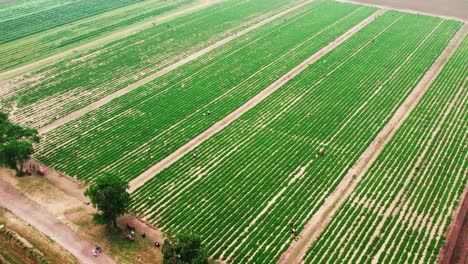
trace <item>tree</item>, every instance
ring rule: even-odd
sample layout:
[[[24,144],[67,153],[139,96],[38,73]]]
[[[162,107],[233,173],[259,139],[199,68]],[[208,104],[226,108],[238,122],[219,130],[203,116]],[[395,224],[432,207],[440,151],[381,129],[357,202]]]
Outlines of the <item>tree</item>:
[[[202,245],[202,241],[200,236],[193,234],[187,234],[183,233],[178,235],[169,234],[162,247],[163,259],[164,264],[187,264],[191,263],[196,264],[209,264],[208,255]]]
[[[118,217],[126,213],[131,200],[129,194],[126,190],[129,188],[128,183],[120,178],[110,174],[106,174],[97,178],[96,178],[86,190],[84,194],[89,197],[93,206],[101,212],[95,216],[95,221],[101,224],[106,224],[109,229],[117,228],[117,217]]]
[[[9,121],[7,113],[0,112],[0,163],[15,170],[18,176],[24,175],[23,169],[24,163],[30,159],[30,157],[34,152],[33,143],[38,143],[40,139],[37,130],[32,128],[22,127]]]

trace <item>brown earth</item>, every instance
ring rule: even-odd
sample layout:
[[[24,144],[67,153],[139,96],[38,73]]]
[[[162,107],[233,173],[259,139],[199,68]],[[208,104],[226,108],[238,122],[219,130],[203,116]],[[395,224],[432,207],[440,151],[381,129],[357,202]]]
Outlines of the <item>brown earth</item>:
[[[439,264],[461,263],[460,264],[468,263],[468,184],[465,188],[463,201],[461,203],[458,211],[452,222],[446,235],[446,242],[439,256]]]
[[[410,11],[429,14],[431,15],[452,18],[461,20],[468,21],[468,1],[464,0],[353,0],[347,2],[353,2],[363,4],[375,5],[384,8],[397,9],[405,11]],[[338,0],[341,1],[348,1],[346,0]]]
[[[13,171],[2,168],[0,168],[0,174],[3,180],[16,187],[19,192],[40,205],[44,209],[54,217],[91,242],[102,247],[104,252],[111,256],[118,263],[162,263],[162,255],[160,249],[155,248],[153,244],[156,241],[162,243],[163,239],[161,232],[139,220],[134,216],[129,214],[119,218],[119,226],[123,229],[128,222],[136,227],[136,240],[133,244],[127,241],[123,238],[123,231],[112,234],[108,233],[104,226],[94,224],[92,218],[96,210],[85,202],[89,200],[82,194],[85,188],[84,184],[50,169],[46,167],[47,173],[46,177],[36,175],[23,177],[16,177]],[[139,236],[145,232],[146,238]],[[85,252],[90,254],[92,248]],[[100,263],[104,260],[99,256]]]
[[[29,247],[37,254],[43,257],[47,262],[51,264],[74,263],[78,263],[77,259],[58,244],[56,243],[51,243],[51,239],[36,229],[19,218],[11,212],[4,208],[0,208],[0,225],[7,229],[10,233],[14,233],[15,237],[21,240],[23,244]]]

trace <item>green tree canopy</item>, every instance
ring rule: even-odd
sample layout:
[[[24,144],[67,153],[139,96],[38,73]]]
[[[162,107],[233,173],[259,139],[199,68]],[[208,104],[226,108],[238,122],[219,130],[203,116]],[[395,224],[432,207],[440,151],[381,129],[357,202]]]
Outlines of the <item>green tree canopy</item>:
[[[84,194],[89,197],[94,207],[98,209],[101,212],[94,217],[100,223],[105,224],[110,228],[117,228],[117,217],[118,217],[126,213],[131,200],[129,195],[126,190],[129,188],[128,183],[116,176],[111,174],[106,174],[96,178],[86,190]]]
[[[187,264],[191,263],[196,264],[207,264],[209,263],[207,251],[202,247],[202,241],[200,236],[193,234],[182,233],[177,235],[169,234],[162,247],[163,259],[163,264]]]
[[[38,131],[36,129],[24,127],[13,123],[8,120],[8,116],[6,113],[0,112],[0,163],[16,170],[17,175],[24,175],[23,171],[24,163],[30,159],[30,157],[34,152],[33,143],[38,143],[40,139],[38,135]]]

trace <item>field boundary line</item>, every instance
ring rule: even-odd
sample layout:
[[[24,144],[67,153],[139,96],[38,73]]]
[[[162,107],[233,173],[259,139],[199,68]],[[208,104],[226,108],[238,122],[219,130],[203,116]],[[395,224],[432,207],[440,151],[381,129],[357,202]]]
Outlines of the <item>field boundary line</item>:
[[[460,244],[467,243],[461,239],[463,237],[462,233],[463,226],[468,216],[468,182],[465,187],[461,197],[461,201],[457,209],[453,212],[452,217],[452,222],[449,227],[445,235],[446,241],[442,249],[439,253],[437,264],[448,264],[453,263],[456,259],[456,255],[457,244],[462,243]],[[464,254],[460,254],[460,256],[464,257]],[[464,263],[460,259],[460,263]]]
[[[361,155],[356,162],[324,203],[305,226],[303,230],[299,235],[299,239],[294,241],[289,248],[280,259],[277,263],[303,263],[303,259],[308,249],[319,235],[326,227],[341,206],[352,193],[359,182],[369,168],[378,157],[386,145],[393,137],[403,123],[418,104],[425,93],[442,70],[445,65],[461,44],[468,28],[465,23],[458,31],[446,47],[403,103],[397,110],[390,120],[380,132],[369,146]]]
[[[93,243],[69,227],[47,211],[34,201],[22,194],[12,185],[0,178],[0,206],[8,209],[19,218],[30,224],[32,226],[55,241],[74,256],[82,263],[115,263],[111,257],[105,253],[101,253],[98,258],[92,256],[91,251],[94,247]]]
[[[423,11],[420,11],[408,8],[400,8],[388,6],[389,5],[379,4],[363,3],[358,1],[350,0],[336,0],[334,1],[345,3],[349,3],[368,6],[373,7],[375,7],[386,10],[392,10],[404,12],[413,14],[430,16],[445,19],[460,21],[460,22],[467,23],[468,21],[462,18],[453,16],[448,16],[440,15],[435,13]]]
[[[261,21],[235,34],[225,38],[203,49],[198,51],[179,61],[129,85],[126,87],[104,97],[82,108],[60,118],[38,129],[39,133],[43,134],[57,127],[82,116],[91,111],[96,109],[125,94],[173,70],[194,60],[219,47],[231,41],[256,29],[287,14],[296,10],[316,0],[307,0],[280,12]]]
[[[191,13],[221,2],[225,0],[212,0],[210,1],[202,1],[198,4],[187,7],[172,13],[169,13],[146,22],[141,23],[129,28],[114,32],[109,35],[103,37],[79,46],[74,47],[62,52],[28,64],[15,68],[0,73],[0,81],[5,81],[30,71],[35,70],[61,59],[74,54],[78,51],[92,48],[126,37],[153,26],[153,23],[157,23],[166,22],[183,15]]]
[[[131,192],[141,186],[155,175],[171,165],[184,155],[195,148],[211,136],[220,131],[246,112],[251,109],[281,87],[286,83],[304,70],[311,64],[318,60],[326,54],[345,41],[358,31],[373,21],[377,17],[384,13],[384,10],[379,10],[368,17],[320,50],[285,74],[255,96],[227,116],[213,125],[193,139],[159,162],[129,182]]]

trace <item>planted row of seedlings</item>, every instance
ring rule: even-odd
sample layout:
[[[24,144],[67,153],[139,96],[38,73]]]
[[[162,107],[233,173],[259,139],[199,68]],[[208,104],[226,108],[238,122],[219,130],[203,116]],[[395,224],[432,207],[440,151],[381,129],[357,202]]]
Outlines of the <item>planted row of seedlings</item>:
[[[365,175],[355,190],[311,247],[306,258],[306,263],[436,263],[440,251],[445,241],[445,235],[462,198],[462,193],[468,181],[468,123],[468,67],[465,63],[468,59],[468,36],[447,64],[414,110],[403,124]]]
[[[388,11],[298,75],[288,83],[230,125],[184,156],[178,161],[152,178],[133,193],[133,213],[144,215],[148,221],[166,231],[192,231],[201,234],[210,253],[215,258],[235,263],[274,263],[351,168],[363,152],[431,66],[460,26],[461,23],[421,16]]]
[[[292,4],[298,4],[293,0],[245,0],[243,1],[229,1],[213,5],[199,11],[146,29],[124,38],[119,39],[43,68],[32,74],[3,84],[4,88],[0,95],[0,107],[13,112],[12,119],[16,122],[33,127],[40,127],[71,112],[81,108],[111,93],[121,89],[210,45],[287,8]]]
[[[134,178],[239,107],[287,72],[358,23],[373,13],[377,9],[347,4],[326,2],[311,4],[285,20],[273,22],[180,68],[121,97],[79,119],[75,120],[44,135],[42,142],[38,147],[37,158],[61,171],[87,181],[92,179],[102,172],[114,172],[127,179]],[[333,14],[325,12],[331,8],[335,8]]]
[[[99,38],[116,31],[147,20],[154,19],[168,12],[187,5],[193,2],[193,0],[177,0],[173,1],[155,0],[137,2],[106,12],[84,19],[65,24],[62,26],[47,30],[13,41],[8,42],[0,45],[0,71],[4,71],[37,60],[41,59],[65,50],[68,50],[80,44]]]
[[[102,1],[97,5],[94,1],[86,0],[71,0],[67,1],[55,0],[49,0],[38,4],[33,1],[27,1],[36,8],[28,8],[28,4],[22,1],[17,3],[13,2],[1,10],[2,14],[0,17],[0,36],[1,34],[0,44],[6,43],[15,40],[37,33],[73,22],[137,2],[143,0],[106,0]]]

